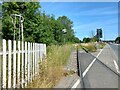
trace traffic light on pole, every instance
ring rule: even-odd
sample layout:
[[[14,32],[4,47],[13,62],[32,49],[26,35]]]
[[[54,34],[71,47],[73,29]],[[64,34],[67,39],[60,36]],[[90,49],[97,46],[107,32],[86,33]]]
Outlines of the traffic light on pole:
[[[102,38],[102,29],[97,29],[97,36],[98,38]]]

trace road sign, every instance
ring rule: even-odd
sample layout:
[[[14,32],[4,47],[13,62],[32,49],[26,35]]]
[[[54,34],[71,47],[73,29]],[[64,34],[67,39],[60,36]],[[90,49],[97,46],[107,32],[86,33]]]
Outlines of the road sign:
[[[102,29],[97,29],[97,36],[98,38],[102,38]]]

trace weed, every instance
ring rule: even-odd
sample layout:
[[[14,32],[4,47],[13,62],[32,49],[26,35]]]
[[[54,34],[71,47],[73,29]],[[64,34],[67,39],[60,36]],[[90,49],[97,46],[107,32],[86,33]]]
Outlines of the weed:
[[[56,85],[56,84],[61,78],[62,77],[64,76],[65,70],[64,72],[63,68],[68,62],[70,55],[71,51],[73,48],[73,46],[71,45],[66,45],[62,46],[52,45],[53,46],[48,46],[47,49],[48,53],[47,51],[47,55],[46,59],[41,62],[40,63],[39,74],[37,75],[35,80],[26,87],[31,88],[51,88]],[[70,73],[66,73],[69,74],[70,74]],[[70,72],[72,73],[74,72]]]

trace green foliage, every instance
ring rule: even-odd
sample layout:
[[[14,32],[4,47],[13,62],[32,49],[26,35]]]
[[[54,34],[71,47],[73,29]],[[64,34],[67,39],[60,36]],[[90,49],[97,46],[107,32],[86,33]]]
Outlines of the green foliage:
[[[115,39],[115,43],[120,43],[120,37],[118,37]]]
[[[80,41],[75,37],[74,32],[72,28],[73,26],[73,22],[67,17],[66,16],[58,17],[58,19],[55,19],[54,15],[46,15],[45,12],[41,12],[40,9],[41,8],[40,3],[36,2],[4,2],[2,6],[3,16],[2,20],[3,24],[2,28],[3,38],[7,39],[11,39],[12,41],[14,34],[14,30],[15,28],[16,34],[16,40],[18,40],[19,32],[18,28],[19,26],[19,21],[17,18],[16,26],[18,27],[14,28],[13,26],[12,20],[11,18],[11,14],[19,14],[21,13],[24,18],[24,24],[23,22],[24,28],[24,40],[27,41],[31,42],[46,43],[47,45],[56,44],[63,44],[64,42],[64,38],[66,39],[66,42],[72,42],[72,43]],[[66,35],[64,36],[62,32],[63,29],[66,29],[67,31]],[[23,8],[20,6],[24,6],[25,8],[21,9]]]
[[[2,11],[2,6],[0,2],[0,11]]]
[[[83,42],[86,43],[90,42],[91,39],[89,38],[85,38],[87,37],[83,38]]]
[[[92,39],[91,37],[91,41],[94,42],[99,41],[99,37],[98,39],[95,35]]]
[[[75,37],[74,40],[75,43],[80,43],[81,41],[80,42],[79,38]]]

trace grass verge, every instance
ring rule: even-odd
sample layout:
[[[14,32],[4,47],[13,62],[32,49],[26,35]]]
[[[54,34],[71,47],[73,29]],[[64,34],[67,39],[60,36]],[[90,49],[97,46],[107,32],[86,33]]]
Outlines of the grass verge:
[[[99,49],[103,49],[106,44],[102,42],[95,43],[91,42],[92,43],[83,43],[79,46],[80,50],[82,46],[84,48],[91,52],[96,52],[98,48]],[[80,46],[81,46],[81,47],[80,48]]]
[[[95,52],[97,49],[94,43],[83,43],[85,44],[81,44],[81,48],[82,47],[86,49],[91,52]]]
[[[98,49],[103,49],[106,44],[104,43],[99,42],[97,46]]]
[[[69,59],[71,52],[73,48],[73,47],[74,46],[70,45],[59,46],[54,45],[52,46],[47,47],[47,58],[40,63],[40,66],[39,73],[36,77],[36,78],[33,82],[28,85],[28,88],[51,88],[55,86],[57,82],[61,79],[62,76],[64,76],[64,72],[63,68],[67,63]]]

